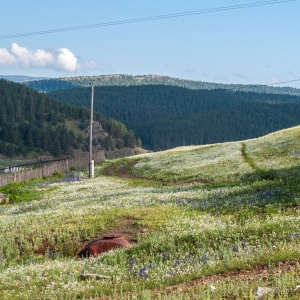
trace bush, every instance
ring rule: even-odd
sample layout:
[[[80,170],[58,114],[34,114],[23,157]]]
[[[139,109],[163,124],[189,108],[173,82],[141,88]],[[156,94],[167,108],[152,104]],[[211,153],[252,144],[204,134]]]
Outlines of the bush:
[[[60,178],[62,178],[64,176],[61,171],[56,171],[53,173],[53,177]]]
[[[10,200],[10,202],[17,203],[25,202],[38,198],[39,195],[40,197],[41,192],[36,190],[34,187],[36,180],[28,180],[30,181],[22,182],[12,182],[2,187],[1,187],[0,191],[6,195]]]

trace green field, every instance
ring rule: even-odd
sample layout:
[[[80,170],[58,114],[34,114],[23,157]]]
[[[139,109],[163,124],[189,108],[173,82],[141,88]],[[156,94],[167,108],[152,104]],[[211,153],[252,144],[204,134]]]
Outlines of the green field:
[[[52,179],[24,184],[16,184],[1,188],[2,192],[9,191],[17,201],[0,205],[0,299],[256,299],[253,290],[258,287],[269,287],[268,299],[300,299],[300,269],[300,167],[300,127],[295,127],[256,139],[237,142],[200,146],[181,147],[166,151],[140,155],[124,159],[107,161],[95,168],[95,179],[87,179],[87,171],[77,172],[64,180]],[[122,250],[108,252],[98,257],[79,258],[75,255],[85,244],[107,232],[121,232],[132,243],[132,247]],[[133,160],[138,160],[128,171],[128,178],[101,175],[104,170],[119,163],[128,164]],[[101,275],[102,279],[81,280],[80,275],[89,273]],[[30,199],[27,193],[28,189],[36,191]]]

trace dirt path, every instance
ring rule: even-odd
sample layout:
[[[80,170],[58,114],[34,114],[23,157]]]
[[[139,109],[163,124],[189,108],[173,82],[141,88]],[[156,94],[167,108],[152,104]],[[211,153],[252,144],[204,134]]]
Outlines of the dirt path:
[[[121,161],[121,162],[118,163],[112,166],[105,169],[104,170],[102,174],[106,176],[110,176],[115,175],[116,170],[125,163]]]
[[[134,175],[129,172],[130,168],[135,165],[138,161],[136,160],[134,160],[128,164],[125,165],[120,168],[117,172],[117,176],[124,178],[137,179],[145,179]]]
[[[283,262],[278,262],[272,265],[271,267],[267,265],[261,265],[255,266],[248,270],[242,270],[232,271],[226,272],[222,274],[216,274],[203,276],[199,278],[185,282],[179,283],[175,285],[163,287],[158,289],[153,289],[151,292],[151,299],[160,299],[165,296],[174,292],[178,291],[181,293],[188,293],[194,289],[198,286],[207,285],[213,286],[215,282],[219,283],[223,281],[235,283],[238,282],[242,282],[246,281],[250,287],[251,282],[260,281],[263,283],[269,280],[275,274],[283,274],[286,272],[291,272],[300,273],[300,259],[296,259],[298,260],[294,260]],[[135,299],[136,295],[132,292],[126,292],[121,295],[114,295],[116,300],[129,299]],[[104,299],[112,299],[109,297],[104,297]]]
[[[129,163],[127,163],[124,161],[119,162],[116,164],[104,170],[102,174],[106,176],[117,176],[122,178],[133,179],[142,180],[146,182],[155,183],[170,183],[165,181],[159,180],[153,180],[134,175],[135,174],[130,173],[130,168],[135,165],[138,161],[139,160],[134,160]]]
[[[171,182],[162,180],[155,180],[142,177],[134,175],[135,174],[130,173],[130,168],[135,165],[138,161],[139,160],[134,160],[129,163],[124,162],[126,161],[121,161],[114,165],[105,169],[102,173],[103,175],[108,176],[117,176],[122,178],[135,179],[140,180],[151,183],[160,183],[170,185],[182,185],[194,183],[197,184],[209,184],[208,182],[191,180],[184,180],[175,182]]]
[[[187,291],[198,285],[212,284],[217,281],[227,280],[232,281],[248,281],[263,280],[267,280],[276,273],[278,274],[282,274],[286,272],[293,272],[297,273],[300,272],[300,259],[290,261],[282,262],[278,262],[271,266],[265,265],[259,265],[252,268],[253,269],[243,271],[243,270],[232,271],[226,272],[222,274],[216,274],[204,276],[187,282],[180,283],[176,285],[166,287],[161,289],[157,289],[153,290],[153,294],[157,295],[169,293],[176,290]]]
[[[105,169],[104,170],[102,174],[106,176],[116,176],[124,178],[136,179],[140,179],[147,180],[144,178],[142,178],[134,175],[129,172],[129,169],[139,161],[136,160],[134,160],[129,163],[127,163],[127,165],[125,161],[121,161],[114,165]]]

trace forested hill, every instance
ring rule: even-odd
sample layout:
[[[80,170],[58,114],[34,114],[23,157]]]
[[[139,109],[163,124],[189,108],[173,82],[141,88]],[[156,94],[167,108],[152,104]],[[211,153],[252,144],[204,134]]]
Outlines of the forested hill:
[[[34,154],[46,154],[56,156],[71,154],[74,149],[88,150],[88,130],[89,126],[90,112],[87,108],[75,106],[56,100],[45,94],[31,89],[22,84],[15,83],[0,79],[0,154],[7,156],[12,156]],[[101,113],[96,113],[94,117],[95,123],[94,145],[95,149],[108,149],[128,147],[136,147],[137,141],[132,131],[128,131],[125,125],[111,118],[107,120]],[[90,96],[87,95],[86,102],[90,102]]]
[[[198,90],[203,89],[207,90],[224,89],[232,91],[239,91],[261,93],[300,95],[300,89],[298,89],[287,87],[278,87],[262,85],[252,85],[230,84],[223,84],[207,82],[188,80],[156,75],[141,75],[137,76],[118,74],[114,75],[84,76],[59,78],[40,80],[29,81],[25,83],[30,87],[39,91],[48,92],[65,89],[69,89],[81,87],[102,86],[130,86],[153,85],[163,85],[180,87]]]
[[[144,147],[153,150],[159,150],[171,148],[182,145],[204,144],[239,140],[258,137],[277,130],[300,124],[300,96],[260,93],[223,90],[193,90],[171,86],[155,85],[145,85],[143,86],[113,87],[95,87],[95,97],[94,108],[108,117],[112,117],[126,124],[126,126],[134,131],[137,136],[141,137]],[[84,101],[90,92],[90,88],[81,88],[52,92],[51,96],[76,105],[87,105]]]
[[[49,78],[45,77],[36,77],[21,75],[0,75],[0,79],[4,79],[15,82],[23,83],[31,81],[44,80]]]

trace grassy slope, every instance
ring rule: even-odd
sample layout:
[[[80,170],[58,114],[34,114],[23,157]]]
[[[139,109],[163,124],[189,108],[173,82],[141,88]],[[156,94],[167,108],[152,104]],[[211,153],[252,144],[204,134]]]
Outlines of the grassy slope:
[[[141,177],[167,181],[169,184],[114,178],[101,175],[104,168],[118,161],[109,161],[96,168],[96,177],[88,181],[86,172],[77,174],[84,180],[68,183],[36,185],[43,193],[38,199],[25,203],[0,206],[0,225],[2,229],[0,237],[0,293],[3,299],[74,299],[75,297],[89,299],[109,297],[113,299],[131,299],[136,296],[142,299],[154,299],[160,297],[164,299],[219,299],[226,297],[230,299],[251,299],[251,290],[258,285],[279,288],[279,296],[285,299],[298,298],[292,291],[299,284],[300,194],[298,184],[299,174],[300,126],[256,139],[239,142],[202,146],[182,147],[163,152],[140,155],[138,163],[130,171]],[[79,259],[74,256],[84,244],[107,231],[122,232],[131,240],[139,240],[130,249],[108,253],[97,258]],[[251,270],[242,282],[233,276],[206,280],[200,285],[193,285],[190,280],[204,276],[222,273],[228,274],[233,270]],[[94,280],[82,281],[79,277],[81,273],[96,273],[109,277],[98,281]],[[253,267],[266,264],[268,272],[268,277],[251,276]],[[294,268],[283,269],[274,262],[294,261]],[[49,249],[46,255],[35,255],[45,246]],[[181,283],[170,290],[164,287]],[[191,283],[182,287],[185,282]]]
[[[139,164],[135,165],[133,172],[138,175],[151,179],[177,180],[198,179],[208,180],[213,183],[235,183],[247,180],[257,178],[257,171],[262,170],[266,172],[271,171],[282,173],[286,169],[298,167],[300,151],[300,127],[295,127],[277,132],[276,132],[260,138],[243,141],[209,145],[180,147],[158,153],[150,154],[146,154]]]

